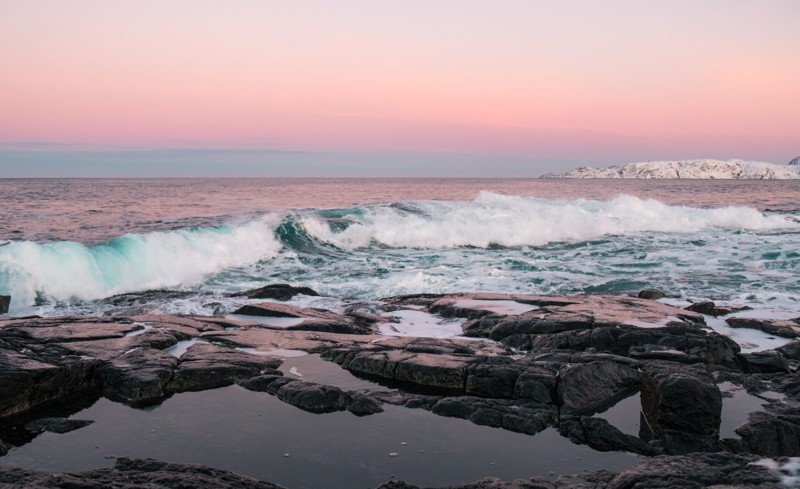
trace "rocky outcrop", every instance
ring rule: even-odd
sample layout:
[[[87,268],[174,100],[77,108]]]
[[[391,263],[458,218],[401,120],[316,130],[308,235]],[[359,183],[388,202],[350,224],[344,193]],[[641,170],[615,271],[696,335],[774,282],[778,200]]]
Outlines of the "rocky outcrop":
[[[297,295],[318,296],[319,294],[311,288],[305,287],[296,287],[286,284],[272,284],[260,288],[246,291],[229,294],[230,297],[242,297],[250,299],[273,299],[282,301],[286,301],[290,300]]]
[[[8,313],[10,306],[11,296],[5,295],[0,295],[0,314],[3,314]]]
[[[660,456],[646,459],[635,466],[615,476],[606,485],[598,486],[607,489],[647,489],[690,488],[694,489],[709,488],[743,488],[776,489],[783,487],[778,476],[772,473],[765,467],[755,464],[760,458],[750,455],[739,455],[727,453],[694,453],[686,456]]]
[[[663,441],[668,453],[678,454],[713,449],[717,443],[721,419],[722,403],[721,393],[711,376],[707,367],[703,365],[683,365],[678,363],[657,361],[644,364],[642,370],[641,404],[644,416],[642,430],[645,439],[658,439]]]
[[[800,452],[800,402],[788,399],[769,401],[764,410],[750,413],[746,422],[735,430],[741,438],[741,444],[745,451],[771,457],[788,456],[797,456]]]
[[[561,301],[541,302],[540,308],[518,315],[505,315],[489,314],[466,322],[463,327],[466,336],[486,337],[520,350],[546,350],[563,349],[577,351],[595,350],[638,359],[666,359],[688,363],[733,364],[740,349],[731,339],[709,330],[700,314],[644,299],[612,296],[574,296]],[[527,297],[528,303],[537,303],[536,297]]]
[[[789,320],[777,320],[733,317],[726,319],[726,323],[733,328],[744,328],[760,330],[768,334],[792,339],[800,337],[800,318]]]
[[[249,354],[229,348],[206,343],[195,343],[182,355],[173,376],[167,386],[168,392],[179,392],[203,390],[231,385],[241,379],[247,379],[260,375],[277,373],[276,369],[281,365],[282,360],[275,357],[262,356]]]
[[[240,382],[242,386],[250,390],[268,392],[286,403],[312,413],[325,413],[346,410],[358,416],[369,415],[384,411],[380,403],[374,398],[365,394],[356,392],[347,392],[337,387],[318,384],[295,379],[283,378],[279,372],[277,375],[263,375]]]
[[[654,161],[634,163],[630,163],[620,167],[616,166],[605,168],[582,167],[563,174],[547,174],[541,178],[572,178],[629,179],[634,178],[643,179],[800,179],[800,170],[794,168],[794,163],[787,166],[763,162],[736,160],[729,160],[725,161],[709,159],[698,159],[694,160],[668,161]]]
[[[727,315],[732,313],[751,309],[747,306],[737,307],[722,307],[717,305],[712,301],[698,301],[685,308],[687,310],[716,317]]]
[[[291,405],[312,413],[347,411],[360,416],[381,412],[383,403],[428,410],[437,415],[466,419],[473,423],[532,435],[552,427],[565,437],[596,450],[622,450],[643,455],[672,454],[666,458],[653,458],[622,474],[599,473],[588,475],[590,486],[576,480],[482,481],[461,487],[619,487],[668,487],[671,480],[686,487],[706,487],[712,476],[698,473],[705,464],[718,463],[734,472],[769,485],[775,480],[762,468],[745,468],[754,457],[727,452],[781,456],[800,456],[800,383],[792,372],[800,358],[800,345],[790,344],[773,351],[741,354],[737,344],[705,327],[702,314],[639,298],[603,296],[552,296],[484,294],[426,295],[390,299],[388,309],[408,307],[446,316],[468,318],[463,330],[473,338],[436,339],[371,335],[367,326],[375,317],[355,311],[343,314],[270,302],[252,305],[262,314],[301,318],[304,323],[347,325],[333,331],[274,328],[259,322],[223,317],[138,316],[127,318],[36,318],[0,320],[0,416],[32,437],[43,430],[68,429],[69,413],[43,414],[36,410],[76,395],[94,399],[100,395],[135,406],[157,403],[175,393],[238,384],[253,391],[266,392]],[[386,385],[393,389],[352,390],[283,376],[271,351],[299,350],[318,353],[352,373]],[[740,439],[718,440],[722,396],[715,382],[729,382],[756,394],[770,389],[787,397],[749,415],[748,421],[737,429]],[[624,433],[597,414],[641,389],[643,418],[640,437]],[[691,451],[723,454],[694,453],[689,470],[679,474],[672,463]],[[3,428],[0,437],[16,446],[30,441]],[[199,340],[178,357],[169,348],[187,339]],[[165,463],[153,462],[153,471],[161,471]],[[16,471],[20,481],[27,481],[26,471]]]
[[[791,166],[800,166],[800,156],[798,156],[790,161],[788,165]]]
[[[60,488],[91,488],[112,487],[116,489],[136,489],[146,487],[173,488],[242,489],[282,489],[282,486],[238,475],[229,471],[198,465],[171,463],[148,459],[117,458],[113,467],[77,473],[53,473],[24,469],[13,466],[2,466],[0,473],[0,485],[11,484],[15,487]]]

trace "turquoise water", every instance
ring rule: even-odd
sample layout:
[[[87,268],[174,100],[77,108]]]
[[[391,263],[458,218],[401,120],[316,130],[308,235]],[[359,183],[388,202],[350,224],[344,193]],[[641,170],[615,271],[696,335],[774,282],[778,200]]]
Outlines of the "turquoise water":
[[[800,314],[800,182],[688,181],[396,180],[261,180],[0,180],[0,190],[6,218],[0,227],[0,294],[12,295],[12,314],[96,314],[122,312],[104,297],[155,289],[185,290],[179,298],[154,298],[144,307],[154,311],[208,314],[232,311],[241,301],[225,297],[226,293],[278,282],[310,286],[333,301],[367,301],[404,293],[474,291],[545,293],[634,293],[645,287],[657,287],[682,300],[706,299]]]

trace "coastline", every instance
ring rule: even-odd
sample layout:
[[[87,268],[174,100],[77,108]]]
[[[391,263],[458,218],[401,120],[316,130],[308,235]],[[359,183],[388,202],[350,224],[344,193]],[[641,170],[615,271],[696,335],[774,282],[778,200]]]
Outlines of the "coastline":
[[[697,485],[705,480],[720,484],[730,478],[719,467],[732,467],[752,481],[777,484],[779,478],[767,468],[750,464],[768,457],[775,468],[787,458],[800,455],[800,425],[791,414],[800,407],[792,375],[800,362],[795,321],[746,319],[737,326],[787,337],[778,348],[747,349],[709,327],[715,315],[728,319],[742,313],[700,302],[687,310],[645,298],[602,295],[542,296],[519,294],[423,294],[383,299],[381,309],[355,307],[341,313],[293,306],[277,300],[310,290],[278,289],[267,287],[252,292],[253,303],[229,317],[150,315],[110,317],[13,318],[0,319],[0,381],[5,387],[1,409],[6,468],[21,447],[37,445],[40,432],[81,433],[92,429],[75,425],[73,416],[102,398],[157,414],[165,401],[193,392],[215,392],[231,388],[279,401],[320,421],[327,416],[345,416],[355,429],[370,419],[390,418],[408,410],[429,412],[434,421],[453,418],[534,440],[551,432],[567,446],[589,447],[599,463],[586,477],[596,487],[627,487],[621,482],[638,476],[644,488],[670,477],[683,477]],[[197,470],[162,463],[131,461],[118,452],[117,467],[69,477],[126,479],[164,472],[198,475]],[[476,485],[454,485],[458,475],[439,487],[586,487],[566,471],[548,472],[537,482],[481,482]],[[642,422],[637,433],[620,429],[603,417],[619,403],[638,395]],[[459,337],[420,337],[418,328],[425,314],[450,331],[460,327]],[[733,398],[740,405],[746,395],[755,410],[738,414],[741,425],[725,428]],[[10,477],[27,480],[55,477],[30,467],[3,471]],[[603,456],[628,453],[643,457],[638,465],[632,457],[627,467]],[[380,487],[407,488],[432,485],[424,481],[390,482]],[[78,401],[77,410],[70,410],[65,400]],[[66,409],[51,415],[58,404]]]

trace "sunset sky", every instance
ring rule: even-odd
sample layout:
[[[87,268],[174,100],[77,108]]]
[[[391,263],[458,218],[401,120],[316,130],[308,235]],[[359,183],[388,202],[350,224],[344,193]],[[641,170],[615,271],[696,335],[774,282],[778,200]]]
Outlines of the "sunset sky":
[[[447,176],[537,176],[543,172],[657,159],[702,158],[738,158],[785,163],[800,152],[800,0],[536,1],[532,0],[284,1],[250,0],[62,0],[1,0],[0,17],[0,176]]]

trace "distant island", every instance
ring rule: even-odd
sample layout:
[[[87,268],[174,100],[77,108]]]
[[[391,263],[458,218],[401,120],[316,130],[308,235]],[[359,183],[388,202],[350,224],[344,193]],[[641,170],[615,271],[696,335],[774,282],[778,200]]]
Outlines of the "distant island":
[[[781,165],[757,161],[700,159],[672,161],[654,161],[633,163],[605,168],[581,167],[563,174],[556,174],[552,173],[544,175],[540,178],[566,178],[629,179],[800,179],[800,157],[796,157],[787,165]]]

